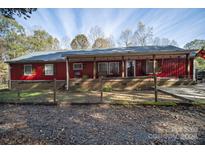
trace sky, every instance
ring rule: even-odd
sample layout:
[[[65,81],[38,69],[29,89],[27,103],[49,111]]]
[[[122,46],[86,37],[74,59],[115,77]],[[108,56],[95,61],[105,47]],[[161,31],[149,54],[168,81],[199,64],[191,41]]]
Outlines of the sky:
[[[104,32],[106,37],[113,36],[116,41],[119,37],[122,30],[128,29],[135,30],[139,21],[143,22],[146,26],[153,27],[153,33],[155,37],[166,38],[177,41],[180,47],[183,47],[186,43],[195,39],[205,39],[205,9],[159,9],[155,8],[151,9],[61,9],[41,9],[37,9],[37,11],[32,14],[30,19],[25,20],[21,18],[16,17],[16,19],[19,23],[23,25],[29,35],[32,30],[40,28],[45,30],[52,35],[60,40],[64,37],[74,38],[76,35],[81,33],[88,34],[91,27],[98,25]]]

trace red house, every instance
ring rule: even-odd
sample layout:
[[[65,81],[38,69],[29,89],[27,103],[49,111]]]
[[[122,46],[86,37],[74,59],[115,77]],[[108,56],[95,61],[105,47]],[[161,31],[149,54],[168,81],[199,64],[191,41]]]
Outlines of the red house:
[[[191,50],[186,50],[173,46],[136,46],[132,47],[114,48],[101,49],[79,50],[56,51],[52,51],[34,52],[27,55],[23,56],[7,61],[10,67],[10,77],[11,85],[15,83],[24,81],[29,82],[40,82],[57,80],[65,83],[67,90],[71,85],[71,81],[78,79],[85,79],[93,81],[102,75],[107,79],[114,80],[121,79],[119,80],[128,79],[137,79],[141,77],[148,76],[152,76],[155,67],[156,75],[161,79],[172,79],[176,80],[181,79],[188,79],[193,80],[195,79],[194,72],[194,65],[195,51]]]

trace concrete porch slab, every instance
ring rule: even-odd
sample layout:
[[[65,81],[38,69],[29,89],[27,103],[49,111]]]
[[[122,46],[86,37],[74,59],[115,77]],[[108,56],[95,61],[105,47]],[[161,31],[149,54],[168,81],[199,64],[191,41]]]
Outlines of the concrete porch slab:
[[[159,90],[162,91],[166,92],[172,95],[175,95],[177,98],[177,96],[193,102],[204,102],[205,104],[205,83],[201,83],[199,84],[186,86],[170,87],[158,87]]]

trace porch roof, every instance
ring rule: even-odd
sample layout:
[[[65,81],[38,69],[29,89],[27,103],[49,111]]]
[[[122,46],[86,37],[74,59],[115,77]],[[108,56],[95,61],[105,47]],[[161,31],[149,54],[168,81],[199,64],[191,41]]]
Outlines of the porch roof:
[[[33,62],[38,62],[57,61],[64,61],[66,56],[71,57],[82,57],[107,56],[113,56],[118,55],[122,56],[131,55],[150,55],[157,54],[155,55],[167,54],[171,54],[169,55],[176,54],[182,54],[193,53],[193,50],[184,50],[184,49],[168,45],[170,46],[136,46],[130,47],[114,48],[98,49],[78,50],[67,50],[49,51],[33,52],[23,56],[7,61],[5,62],[10,63],[14,63]]]

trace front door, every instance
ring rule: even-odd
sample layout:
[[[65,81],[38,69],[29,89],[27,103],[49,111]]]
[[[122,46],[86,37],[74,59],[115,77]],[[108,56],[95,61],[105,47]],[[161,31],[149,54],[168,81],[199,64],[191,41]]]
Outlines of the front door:
[[[126,73],[127,71],[126,76],[129,77],[134,77],[135,75],[135,60],[127,60],[126,65]]]

